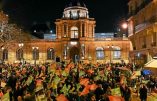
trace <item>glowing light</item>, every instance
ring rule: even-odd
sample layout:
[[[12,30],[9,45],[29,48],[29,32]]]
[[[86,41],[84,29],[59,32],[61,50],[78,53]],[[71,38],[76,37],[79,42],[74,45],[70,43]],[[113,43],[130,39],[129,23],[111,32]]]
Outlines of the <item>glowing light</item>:
[[[126,29],[128,27],[127,23],[123,23],[122,26],[122,28]]]
[[[72,42],[69,44],[73,45],[77,45],[77,42]]]

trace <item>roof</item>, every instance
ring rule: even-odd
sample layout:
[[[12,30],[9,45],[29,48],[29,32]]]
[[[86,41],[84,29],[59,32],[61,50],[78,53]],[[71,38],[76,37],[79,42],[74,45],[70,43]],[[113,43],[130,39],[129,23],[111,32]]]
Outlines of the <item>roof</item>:
[[[152,59],[152,60],[147,63],[146,63],[144,67],[147,68],[157,68],[157,59]]]

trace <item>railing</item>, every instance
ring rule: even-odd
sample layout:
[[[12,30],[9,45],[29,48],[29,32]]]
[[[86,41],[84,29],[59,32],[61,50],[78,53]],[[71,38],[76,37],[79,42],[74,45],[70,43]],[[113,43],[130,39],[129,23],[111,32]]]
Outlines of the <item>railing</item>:
[[[148,20],[142,23],[135,26],[135,33],[139,33],[138,32],[143,30],[147,27],[156,22],[157,22],[157,15],[152,16],[149,20]]]
[[[39,42],[37,41],[44,42],[51,42],[52,40],[52,42],[57,40],[55,39],[33,39],[31,41]]]
[[[115,41],[124,40],[128,40],[128,38],[94,38],[95,41],[111,41],[111,40]]]
[[[139,23],[136,27],[135,25],[135,33],[139,33],[138,32],[143,30],[151,24],[149,22],[145,22],[140,24]]]

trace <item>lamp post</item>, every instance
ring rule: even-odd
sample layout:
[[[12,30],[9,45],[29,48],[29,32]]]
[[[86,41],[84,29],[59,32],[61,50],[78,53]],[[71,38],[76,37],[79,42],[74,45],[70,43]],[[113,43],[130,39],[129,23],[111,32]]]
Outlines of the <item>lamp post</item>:
[[[1,50],[1,57],[0,61],[1,59],[0,64],[3,64],[4,57],[3,56],[4,47],[2,45]]]
[[[52,49],[50,47],[50,58],[52,61]]]
[[[66,49],[66,58],[70,57],[68,56],[69,54],[69,46],[67,46]]]
[[[112,54],[113,44],[112,46],[108,45],[108,48],[110,52],[110,65],[112,61]]]
[[[34,63],[35,67],[36,65],[37,53],[38,49],[40,48],[38,47],[32,47],[33,51]]]
[[[121,26],[124,31],[123,36],[124,37],[125,36],[129,36],[127,34],[127,30],[128,26],[127,22],[124,22],[124,24],[123,22]]]

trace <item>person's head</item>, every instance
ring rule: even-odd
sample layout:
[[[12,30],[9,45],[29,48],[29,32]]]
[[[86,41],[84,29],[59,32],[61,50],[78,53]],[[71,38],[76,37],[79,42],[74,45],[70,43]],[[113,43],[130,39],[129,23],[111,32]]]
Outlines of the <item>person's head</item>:
[[[141,84],[141,88],[144,88],[145,86],[142,82]]]

